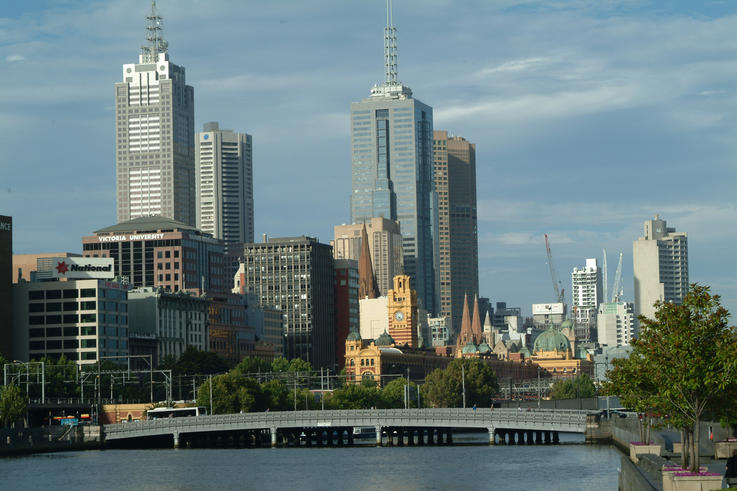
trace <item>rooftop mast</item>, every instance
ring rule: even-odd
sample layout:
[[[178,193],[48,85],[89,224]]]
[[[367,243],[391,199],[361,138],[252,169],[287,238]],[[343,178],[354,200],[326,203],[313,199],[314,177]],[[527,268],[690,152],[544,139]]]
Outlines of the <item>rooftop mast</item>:
[[[163,38],[163,20],[156,10],[156,1],[152,0],[151,13],[145,17],[147,22],[146,27],[146,34],[145,39],[149,42],[149,46],[141,46],[141,53],[142,63],[157,63],[159,53],[167,53],[168,49],[168,44]]]
[[[387,0],[387,26],[385,27],[384,42],[385,70],[385,85],[398,85],[397,64],[397,48],[396,29],[393,24],[392,5],[392,0]]]

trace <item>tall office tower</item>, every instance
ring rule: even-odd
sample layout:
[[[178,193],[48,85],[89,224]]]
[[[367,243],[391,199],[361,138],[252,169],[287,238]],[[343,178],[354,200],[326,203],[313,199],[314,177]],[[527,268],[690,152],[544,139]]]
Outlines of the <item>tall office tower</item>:
[[[0,215],[0,354],[6,358],[12,360],[13,336],[12,295],[11,288],[13,281],[13,268],[12,233],[12,217],[8,216]]]
[[[460,333],[464,295],[474,296],[478,294],[478,252],[475,145],[460,137],[448,136],[448,131],[434,131],[434,180],[438,198],[438,230],[440,315],[450,319],[454,337]]]
[[[634,295],[635,301],[635,319],[640,315],[650,318],[654,318],[654,302],[658,300],[680,304],[687,293],[689,284],[688,269],[688,253],[687,234],[683,232],[677,233],[675,228],[666,227],[666,221],[655,215],[655,219],[644,221],[644,236],[633,242]]]
[[[600,303],[606,300],[603,298],[602,273],[595,258],[587,258],[584,268],[574,267],[571,275],[572,279],[572,309],[574,313],[575,330],[577,339],[586,341],[590,341],[596,338],[593,332],[596,328],[597,310]]]
[[[194,226],[196,222],[195,211],[194,118],[194,106],[193,87],[186,85],[184,68],[169,62],[167,43],[162,39],[162,19],[157,12],[153,1],[151,14],[147,16],[146,38],[150,44],[142,48],[138,63],[123,64],[123,82],[115,83],[116,133],[116,178],[117,222],[122,223],[142,216],[161,215]]]
[[[196,159],[196,223],[198,229],[228,243],[254,242],[254,210],[252,168],[252,138],[250,134],[232,132],[232,130],[220,129],[217,122],[204,123],[203,131],[197,134],[195,151]]]
[[[351,207],[351,222],[357,224],[375,217],[382,217],[400,222],[403,240],[404,274],[409,275],[425,310],[433,313],[437,311],[436,275],[437,219],[437,197],[434,189],[432,153],[433,119],[432,108],[413,98],[411,89],[401,84],[397,79],[396,34],[389,7],[387,14],[387,24],[384,35],[386,76],[385,83],[372,87],[369,97],[351,104],[352,182]]]
[[[335,361],[335,327],[334,262],[329,245],[321,243],[312,237],[270,238],[265,243],[249,243],[244,245],[244,273],[240,280],[243,290],[255,295],[261,306],[279,309],[283,315],[284,348],[285,356],[290,359],[298,357],[312,363],[313,368],[332,368]]]
[[[372,266],[378,288],[378,294],[384,296],[393,285],[393,277],[404,273],[402,243],[399,223],[380,217],[375,217],[365,223]],[[351,225],[339,225],[334,227],[334,239],[331,243],[335,259],[345,259],[360,260],[361,252],[363,246],[361,238],[364,222]]]
[[[344,368],[345,358],[345,341],[350,332],[359,332],[359,264],[353,260],[341,260],[334,260],[335,276],[335,328],[336,332],[335,343],[336,362],[338,370]]]

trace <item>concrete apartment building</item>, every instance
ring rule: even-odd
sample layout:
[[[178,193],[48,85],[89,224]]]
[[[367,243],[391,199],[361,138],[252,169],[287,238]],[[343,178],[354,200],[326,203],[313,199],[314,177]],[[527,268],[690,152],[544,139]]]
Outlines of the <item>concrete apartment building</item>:
[[[219,128],[218,122],[204,123],[203,132],[197,133],[195,145],[196,160],[195,164],[197,228],[228,244],[254,242],[254,212],[252,150],[252,135]]]
[[[399,223],[382,217],[375,217],[365,222],[367,233],[372,266],[380,296],[385,296],[392,287],[394,276],[403,274],[403,264],[402,237]],[[361,235],[364,222],[350,225],[339,225],[334,227],[334,240],[330,242],[333,249],[334,258],[338,260],[342,259],[359,260],[361,251]]]
[[[688,247],[687,232],[676,232],[675,228],[667,227],[666,221],[655,215],[654,219],[644,221],[644,235],[633,242],[633,257],[635,320],[640,315],[650,318],[654,318],[654,303],[658,300],[680,304],[687,293],[689,285],[688,262]]]
[[[572,283],[572,305],[574,325],[577,339],[583,341],[590,341],[594,339],[597,322],[597,315],[599,304],[604,301],[603,294],[602,271],[598,266],[596,258],[587,258],[583,268],[575,267],[571,273]]]
[[[159,287],[173,292],[187,291],[199,294],[224,294],[230,291],[231,278],[226,275],[223,242],[188,225],[168,218],[157,217],[142,217],[95,231],[94,235],[82,237],[83,256],[88,257],[112,257],[115,261],[116,275],[127,278],[132,287]]]
[[[617,347],[622,346],[629,346],[636,333],[635,329],[634,306],[632,302],[611,302],[613,303],[602,302],[599,306],[597,316],[597,341],[600,345],[605,346]]]
[[[266,242],[245,244],[243,254],[243,273],[240,279],[243,290],[256,296],[260,305],[280,310],[282,314],[284,334],[284,354],[290,359],[299,357],[312,363],[313,368],[332,368],[335,363],[335,306],[334,283],[335,279],[334,262],[330,246],[310,237],[267,238]]]
[[[438,199],[438,231],[440,315],[449,318],[453,338],[460,332],[464,295],[478,296],[478,248],[475,145],[458,136],[449,136],[447,131],[434,131],[434,181]]]
[[[410,276],[423,308],[433,313],[437,311],[437,296],[435,275],[437,252],[437,196],[434,190],[433,175],[433,112],[431,107],[413,98],[411,89],[397,81],[396,30],[389,17],[385,32],[385,83],[372,87],[369,97],[351,104],[352,190],[351,197],[351,223],[358,224],[380,217],[399,222],[403,239],[404,273]]]
[[[81,365],[95,363],[99,356],[123,356],[129,354],[128,339],[128,311],[127,286],[116,281],[99,279],[71,279],[66,281],[21,282],[13,286],[14,337],[13,358],[23,361],[45,357],[58,358],[63,355]]]
[[[13,333],[12,306],[13,259],[12,236],[13,225],[11,216],[0,215],[0,355],[12,360]]]
[[[141,48],[138,63],[123,64],[123,80],[115,84],[116,144],[116,185],[117,219],[119,223],[140,217],[160,215],[194,226],[196,222],[195,209],[194,103],[193,88],[186,84],[185,69],[169,61],[168,46],[162,37],[163,22],[152,4],[152,12],[147,16],[146,37],[149,44]]]

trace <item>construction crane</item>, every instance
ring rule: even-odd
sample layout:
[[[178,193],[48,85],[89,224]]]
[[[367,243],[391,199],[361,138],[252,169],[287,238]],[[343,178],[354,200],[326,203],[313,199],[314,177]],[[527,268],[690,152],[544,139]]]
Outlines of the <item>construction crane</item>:
[[[545,238],[546,250],[549,268],[556,298],[558,303],[564,303],[564,291],[555,271],[555,268],[553,263],[553,259],[550,247],[548,235],[544,234]]]
[[[623,290],[621,287],[622,270],[623,254],[624,253],[620,252],[618,265],[615,274],[614,282],[612,290],[612,297],[611,302],[615,303],[619,302],[623,294]]]

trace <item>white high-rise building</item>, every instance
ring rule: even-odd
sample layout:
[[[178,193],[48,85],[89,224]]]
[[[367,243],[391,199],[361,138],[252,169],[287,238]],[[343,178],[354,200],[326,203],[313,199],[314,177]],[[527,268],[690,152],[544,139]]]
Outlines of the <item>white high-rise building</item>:
[[[629,346],[631,341],[636,336],[634,317],[634,308],[632,302],[616,302],[608,303],[604,302],[599,305],[597,316],[597,341],[600,345],[611,346]]]
[[[219,128],[218,122],[204,123],[203,131],[197,134],[196,143],[196,190],[197,228],[227,243],[242,242],[254,242],[254,214],[252,152],[252,135]]]
[[[142,48],[138,63],[123,64],[123,81],[115,84],[116,132],[116,195],[118,223],[145,216],[161,215],[189,225],[195,225],[194,119],[194,105],[193,88],[186,84],[184,68],[169,62],[168,45],[162,38],[162,18],[157,14],[154,1],[151,13],[147,17],[147,40],[150,44]]]
[[[654,318],[655,309],[653,304],[658,300],[680,304],[687,293],[689,284],[688,267],[688,251],[687,234],[683,232],[677,233],[675,228],[666,227],[666,221],[655,215],[655,219],[644,221],[644,236],[633,242],[633,258],[635,313],[636,319],[640,315],[650,318]]]
[[[582,338],[591,337],[592,333],[591,331],[596,328],[597,312],[599,304],[603,301],[602,284],[602,273],[595,258],[587,258],[584,268],[575,267],[572,272],[572,308],[574,315],[574,320],[577,331],[577,338],[580,329]],[[584,331],[588,331],[588,336],[585,335]]]

